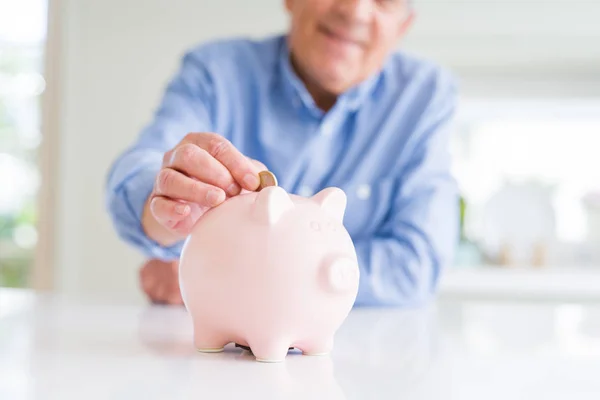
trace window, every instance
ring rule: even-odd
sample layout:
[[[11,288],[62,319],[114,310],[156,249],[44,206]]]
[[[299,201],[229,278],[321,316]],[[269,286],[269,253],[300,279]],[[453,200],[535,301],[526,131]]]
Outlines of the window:
[[[46,28],[46,9],[47,5],[45,0],[0,0],[0,286],[23,287],[27,285],[27,277],[33,262],[37,239],[36,222],[37,198],[40,176],[37,162],[39,146],[41,142],[40,121],[40,96],[44,90],[43,65]]]
[[[600,101],[572,101],[561,99],[554,102],[550,100],[530,101],[465,102],[460,113],[453,148],[455,159],[454,172],[459,182],[464,203],[463,239],[457,263],[461,265],[480,265],[484,264],[513,266],[588,267],[600,264],[600,147]]]

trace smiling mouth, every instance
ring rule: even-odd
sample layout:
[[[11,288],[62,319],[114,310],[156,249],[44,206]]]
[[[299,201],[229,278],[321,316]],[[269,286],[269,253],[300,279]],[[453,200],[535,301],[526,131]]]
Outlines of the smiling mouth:
[[[326,36],[334,40],[342,42],[343,44],[350,45],[361,46],[360,42],[357,41],[347,36],[339,34],[324,26],[320,26],[319,28],[320,32],[324,34]]]

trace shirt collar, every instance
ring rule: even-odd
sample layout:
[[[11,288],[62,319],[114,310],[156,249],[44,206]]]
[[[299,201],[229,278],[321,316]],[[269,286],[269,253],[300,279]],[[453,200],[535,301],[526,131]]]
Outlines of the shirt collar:
[[[296,73],[291,63],[290,56],[290,51],[287,36],[282,36],[280,44],[279,58],[278,63],[282,78],[282,83],[287,94],[293,98],[299,98],[307,108],[321,114],[323,113],[317,106],[305,85]],[[367,79],[355,86],[351,88],[338,97],[338,103],[352,110],[358,109],[368,98],[373,92],[382,75],[382,71],[371,76]]]

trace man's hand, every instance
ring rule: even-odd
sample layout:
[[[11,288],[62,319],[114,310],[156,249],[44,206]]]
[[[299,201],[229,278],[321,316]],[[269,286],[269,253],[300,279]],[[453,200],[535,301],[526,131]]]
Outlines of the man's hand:
[[[225,199],[239,194],[243,191],[255,191],[259,185],[258,171],[265,166],[245,156],[226,139],[218,134],[208,133],[189,133],[176,147],[164,154],[162,167],[158,175],[152,192],[143,211],[142,224],[147,235],[154,240],[166,246],[174,244],[187,236],[199,218],[208,210],[222,203]]]
[[[178,279],[178,261],[167,262],[152,259],[145,263],[140,270],[139,276],[140,280],[140,286],[143,291],[153,303],[175,305],[183,305]]]

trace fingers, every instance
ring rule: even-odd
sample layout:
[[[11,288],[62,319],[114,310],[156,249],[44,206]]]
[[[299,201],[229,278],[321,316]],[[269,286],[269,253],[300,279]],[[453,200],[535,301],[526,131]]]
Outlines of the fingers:
[[[183,304],[183,302],[179,288],[178,277],[178,272],[176,268],[172,268],[174,264],[157,260],[150,260],[140,269],[140,283],[143,291],[146,295],[153,303],[177,305]]]
[[[186,176],[180,172],[169,168],[164,168],[158,173],[155,185],[155,194],[161,196],[188,202],[192,202],[204,207],[213,207],[218,205],[226,199],[226,193],[220,188],[212,185]],[[170,202],[161,205],[169,207],[168,213],[174,216],[184,214],[190,211],[183,205]]]
[[[166,159],[166,166],[183,173],[198,180],[220,188],[225,191],[230,196],[234,196],[240,193],[241,188],[227,168],[204,149],[192,143],[186,143],[176,148]]]
[[[172,229],[180,222],[187,218],[191,212],[191,208],[189,204],[173,200],[165,197],[157,196],[152,199],[150,203],[150,209],[157,220],[159,222],[165,226]]]
[[[174,281],[171,286],[171,289],[167,297],[167,303],[173,305],[183,305],[183,301],[181,293],[177,281]]]
[[[182,215],[180,211],[182,203],[162,196],[155,196],[150,202],[149,207],[154,217],[160,224],[174,232],[178,235],[184,237],[190,234],[199,217],[208,210],[208,207],[200,207],[195,204],[191,204],[183,205],[188,207]]]
[[[150,297],[152,290],[155,286],[157,284],[157,280],[155,276],[148,272],[149,268],[147,265],[141,268],[139,276],[140,280],[140,285],[143,291],[146,295]]]
[[[260,183],[259,178],[251,161],[246,157],[225,138],[217,134],[191,134],[187,136],[185,140],[195,144],[207,151],[209,155],[213,157],[226,167],[237,183],[243,188],[252,191],[257,189]]]
[[[140,285],[145,295],[154,303],[159,303],[163,301],[158,292],[161,286],[160,266],[156,264],[156,260],[152,260],[145,264],[141,269],[139,275],[140,281]]]

